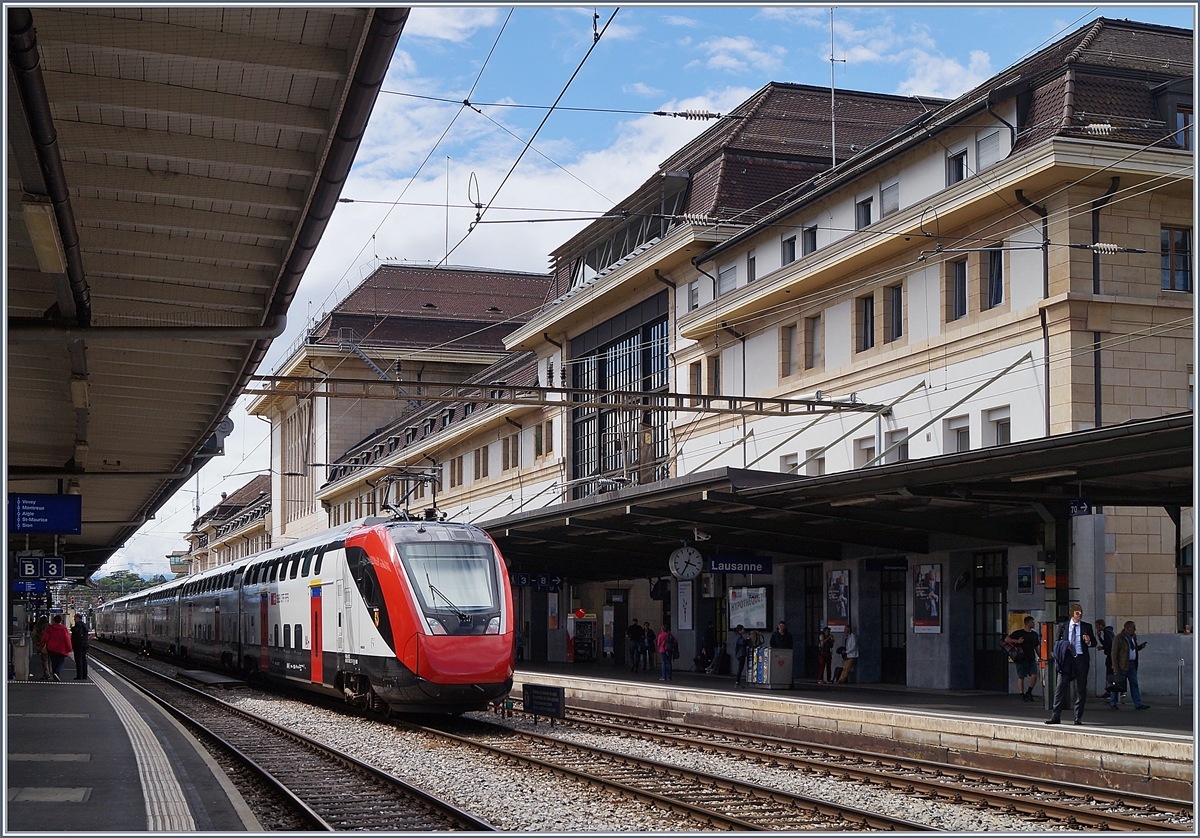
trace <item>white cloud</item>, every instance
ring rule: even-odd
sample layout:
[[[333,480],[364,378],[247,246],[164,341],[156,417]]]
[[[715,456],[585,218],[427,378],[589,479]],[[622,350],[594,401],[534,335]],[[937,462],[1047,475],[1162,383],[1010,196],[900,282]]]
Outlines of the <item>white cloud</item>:
[[[739,72],[752,68],[760,71],[772,72],[782,67],[782,59],[787,51],[781,46],[760,47],[757,42],[746,36],[723,36],[702,42],[699,46],[710,55],[706,65],[710,68]]]
[[[828,10],[824,8],[769,7],[760,10],[758,15],[765,19],[770,20],[801,24],[810,27],[828,27]]]
[[[635,82],[635,83],[622,86],[622,91],[630,94],[647,97],[659,95],[662,91],[656,88],[651,87],[641,82]]]
[[[494,25],[499,19],[499,9],[476,6],[464,8],[445,8],[416,5],[412,8],[402,34],[401,43],[405,37],[422,37],[459,43],[465,41],[480,29]]]
[[[964,68],[958,60],[920,53],[909,61],[909,75],[898,87],[896,92],[902,95],[922,95],[953,98],[973,88],[993,75],[988,53],[978,50],[970,52],[969,66]]]
[[[685,16],[675,15],[663,15],[660,19],[665,25],[689,28],[696,28],[702,25],[697,20]]]

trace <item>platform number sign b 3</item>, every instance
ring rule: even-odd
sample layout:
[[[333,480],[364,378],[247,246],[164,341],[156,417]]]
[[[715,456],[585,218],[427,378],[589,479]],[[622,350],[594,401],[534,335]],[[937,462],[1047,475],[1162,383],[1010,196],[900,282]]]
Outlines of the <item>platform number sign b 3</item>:
[[[65,559],[61,557],[18,557],[17,562],[16,575],[17,579],[43,579],[52,581],[65,579]]]

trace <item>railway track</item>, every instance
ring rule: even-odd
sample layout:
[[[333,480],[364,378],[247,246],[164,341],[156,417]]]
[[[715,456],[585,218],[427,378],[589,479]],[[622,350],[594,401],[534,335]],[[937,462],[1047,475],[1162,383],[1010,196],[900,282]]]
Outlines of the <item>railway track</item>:
[[[217,744],[270,786],[307,830],[468,831],[495,831],[489,824],[416,787],[344,753],[231,706],[202,691],[115,654],[93,647],[91,653],[110,669],[150,696],[187,726]]]
[[[877,831],[940,831],[928,825],[871,812],[820,799],[683,768],[674,765],[573,743],[554,737],[512,729],[469,719],[447,719],[425,724],[393,720],[397,726],[445,738],[488,751],[498,757],[610,787],[616,791],[685,815],[714,829],[787,831],[796,830]]]
[[[758,735],[752,736],[699,726],[685,726],[611,713],[572,711],[558,723],[622,738],[637,738],[675,747],[736,756],[764,766],[836,776],[934,800],[973,805],[1028,817],[1035,824],[1059,824],[1075,828],[1094,828],[1124,831],[1195,832],[1195,822],[1192,801],[1161,799],[1123,792],[1108,792],[1091,787],[1031,779],[1017,775],[957,767],[919,759],[906,759]]]

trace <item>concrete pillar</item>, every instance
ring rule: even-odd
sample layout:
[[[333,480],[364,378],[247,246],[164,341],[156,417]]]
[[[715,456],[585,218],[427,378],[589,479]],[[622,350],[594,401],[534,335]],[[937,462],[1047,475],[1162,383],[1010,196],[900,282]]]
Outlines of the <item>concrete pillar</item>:
[[[1071,529],[1071,548],[1070,565],[1071,599],[1078,602],[1083,610],[1083,619],[1090,623],[1105,616],[1106,605],[1105,566],[1105,516],[1100,514],[1074,516],[1070,519]],[[1091,672],[1094,694],[1103,691],[1105,674],[1103,653],[1098,647],[1091,652]]]

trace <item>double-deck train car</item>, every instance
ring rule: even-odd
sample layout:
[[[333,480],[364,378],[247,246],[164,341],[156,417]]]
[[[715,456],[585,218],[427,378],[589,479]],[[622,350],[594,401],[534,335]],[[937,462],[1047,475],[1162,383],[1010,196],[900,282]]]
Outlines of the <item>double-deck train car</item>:
[[[199,665],[246,672],[346,698],[352,703],[382,711],[457,712],[484,707],[511,690],[515,652],[512,595],[505,563],[496,545],[482,530],[465,524],[371,518],[355,522],[101,605],[96,614],[97,636],[150,651],[179,656]]]

